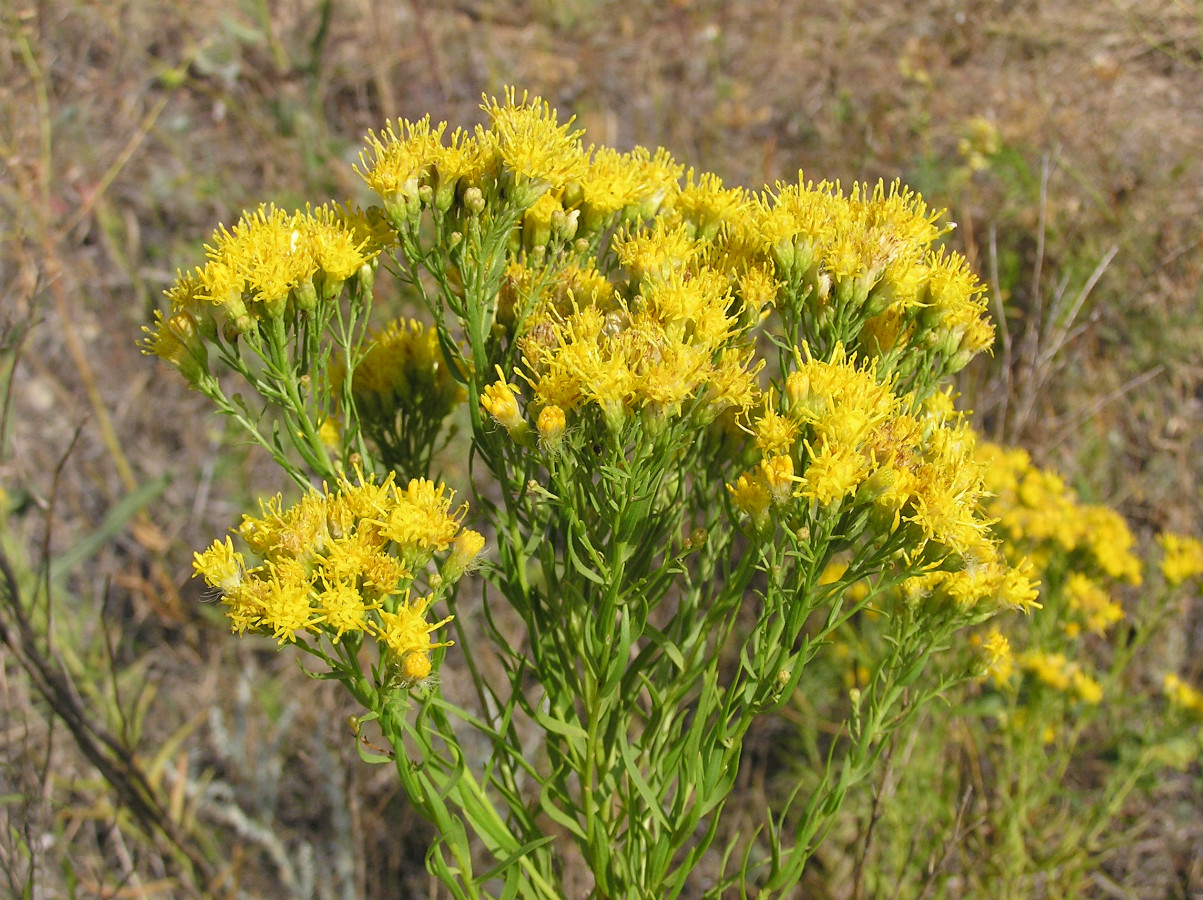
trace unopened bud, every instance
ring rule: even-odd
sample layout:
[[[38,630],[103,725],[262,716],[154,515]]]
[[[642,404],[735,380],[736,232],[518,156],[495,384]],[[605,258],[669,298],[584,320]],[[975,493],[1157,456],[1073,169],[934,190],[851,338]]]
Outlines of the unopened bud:
[[[562,408],[556,405],[549,405],[540,412],[536,425],[541,443],[548,447],[558,444],[560,438],[566,426],[566,417]]]
[[[486,387],[480,398],[481,407],[496,421],[505,428],[516,441],[526,437],[530,427],[521,414],[513,388],[505,381],[503,372],[498,365],[497,370],[500,380]]]
[[[297,309],[307,312],[314,310],[316,308],[318,301],[317,291],[312,281],[307,279],[293,288],[293,297],[294,303]]]
[[[400,667],[402,676],[407,683],[415,683],[423,681],[431,674],[432,664],[428,653],[412,651],[401,660]]]
[[[372,260],[361,265],[355,274],[355,282],[354,287],[361,294],[366,295],[370,293],[374,285],[375,267],[376,261]]]
[[[475,215],[481,214],[485,208],[486,203],[482,191],[477,186],[472,186],[465,191],[464,198],[464,206],[470,214]]]
[[[443,577],[447,583],[454,583],[478,564],[479,556],[485,545],[485,539],[483,535],[470,529],[465,529],[459,533],[453,545],[452,550],[443,568]]]

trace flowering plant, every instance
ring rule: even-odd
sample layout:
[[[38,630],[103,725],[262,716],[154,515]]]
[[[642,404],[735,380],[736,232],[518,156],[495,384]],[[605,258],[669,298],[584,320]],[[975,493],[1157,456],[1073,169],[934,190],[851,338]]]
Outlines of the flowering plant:
[[[782,184],[757,195],[679,166],[664,150],[590,148],[545,102],[512,93],[484,104],[489,126],[452,132],[423,118],[370,134],[357,170],[381,202],[374,208],[260,209],[214,235],[204,266],[179,278],[144,343],[262,444],[306,492],[288,508],[278,496],[237,527],[243,551],[229,537],[196,555],[196,570],[221,596],[235,631],[264,633],[317,659],[317,676],[339,680],[365,709],[355,728],[378,727],[411,803],[438,828],[427,864],[455,897],[564,897],[566,872],[586,870],[589,897],[718,896],[730,887],[778,896],[795,885],[850,787],[871,773],[887,740],[933,698],[975,670],[921,679],[928,660],[954,643],[957,632],[1006,610],[1031,608],[1037,595],[1022,563],[1008,563],[980,506],[985,488],[971,430],[942,383],[993,341],[981,286],[962,258],[939,247],[941,215],[899,185]],[[842,625],[865,609],[880,615],[888,634],[872,679],[851,694],[819,779],[765,815],[765,842],[722,831],[722,814],[752,722],[805,689],[807,668]],[[376,281],[386,271],[420,302],[428,321],[372,322]],[[469,459],[471,512],[429,477],[442,452]],[[228,376],[210,368],[214,357],[258,398],[227,393]],[[445,661],[473,689],[451,691],[438,674]],[[480,603],[460,588],[480,565]],[[844,569],[833,581],[822,576],[837,557]],[[470,444],[449,436],[466,421]]]
[[[1114,852],[1140,843],[1128,800],[1164,780],[1166,768],[1186,768],[1203,750],[1203,694],[1178,675],[1175,646],[1188,589],[1203,575],[1203,544],[1193,537],[1166,532],[1157,537],[1158,551],[1142,548],[1120,514],[1107,506],[1083,502],[1056,472],[1036,466],[1025,451],[979,442],[976,456],[987,465],[985,508],[1008,559],[1024,559],[1040,579],[1038,613],[992,621],[970,632],[957,650],[943,655],[932,668],[955,672],[987,664],[981,676],[945,693],[941,706],[923,713],[923,740],[896,735],[881,772],[841,812],[874,824],[852,832],[867,897],[891,890],[901,897],[1083,896]],[[888,638],[888,623],[865,615],[844,627],[835,639],[836,650],[815,667],[815,680],[852,684],[868,679]],[[914,580],[899,587],[902,595],[916,584]]]

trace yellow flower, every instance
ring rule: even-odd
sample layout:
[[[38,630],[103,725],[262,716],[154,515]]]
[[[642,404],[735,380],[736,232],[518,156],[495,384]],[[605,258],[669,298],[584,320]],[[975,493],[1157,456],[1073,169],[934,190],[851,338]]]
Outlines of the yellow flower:
[[[475,568],[479,561],[479,556],[485,545],[485,539],[483,535],[473,530],[466,529],[461,531],[456,538],[451,551],[441,573],[446,583],[455,583],[467,572]]]
[[[1087,630],[1101,636],[1112,625],[1123,620],[1124,614],[1122,606],[1112,600],[1103,588],[1080,572],[1072,572],[1066,580],[1063,590],[1069,609],[1080,615]]]
[[[758,448],[766,455],[775,455],[789,452],[793,447],[799,432],[798,424],[791,419],[780,414],[770,407],[756,422],[754,429]],[[774,400],[770,397],[767,402],[771,404]]]
[[[702,173],[695,181],[695,172],[691,168],[686,175],[686,184],[677,195],[673,213],[680,216],[687,224],[693,235],[702,240],[712,240],[718,233],[723,224],[750,212],[752,204],[744,188],[724,188],[722,181],[717,175],[709,172]]]
[[[319,620],[326,628],[334,630],[333,640],[336,644],[347,631],[357,632],[363,631],[367,624],[367,611],[380,607],[379,601],[370,604],[351,581],[336,581],[317,593],[316,600]]]
[[[283,316],[291,290],[309,284],[318,267],[313,257],[301,214],[290,215],[273,206],[261,207],[249,215],[244,214],[231,230],[221,226],[213,237],[213,244],[206,247],[210,261],[217,264],[217,275],[209,289],[214,304],[228,303],[230,298],[221,296],[216,289],[219,284],[224,291],[230,291],[229,272],[236,276],[233,285],[237,292],[262,305],[263,312],[272,317]]]
[[[769,314],[770,309],[775,303],[780,284],[774,277],[770,269],[763,265],[755,265],[738,276],[739,295],[746,310],[762,319]]]
[[[404,491],[399,491],[396,506],[390,511],[382,532],[383,536],[399,545],[403,551],[403,558],[413,554],[416,558],[427,557],[432,552],[446,550],[455,538],[459,528],[459,523],[466,511],[466,505],[462,506],[454,513],[450,511],[454,493],[426,479],[412,479]]]
[[[992,629],[982,644],[987,663],[987,672],[996,686],[1003,686],[1009,682],[1014,666],[1014,661],[1010,644],[1007,638],[996,629]]]
[[[1203,544],[1197,538],[1171,533],[1164,533],[1157,536],[1157,541],[1164,553],[1160,566],[1167,583],[1172,586],[1176,586],[1203,573]]]
[[[392,422],[398,410],[410,414],[421,411],[429,421],[439,421],[451,412],[465,396],[439,348],[437,331],[415,320],[401,318],[388,323],[384,329],[370,333],[371,344],[352,374],[352,393],[362,415],[368,418]],[[336,366],[332,378],[332,390],[337,394],[341,389],[345,375],[344,366]]]
[[[730,408],[742,413],[757,404],[760,394],[757,382],[757,373],[765,366],[763,359],[754,364],[752,351],[739,348],[729,348],[720,354],[719,361],[707,379],[707,396],[710,416],[715,416]]]
[[[566,425],[566,415],[562,408],[553,404],[545,407],[540,411],[536,425],[539,436],[539,443],[544,452],[552,452],[558,446]]]
[[[631,154],[623,154],[608,147],[590,148],[591,157],[579,184],[581,192],[582,227],[587,234],[611,226],[619,215],[628,207],[635,208],[657,189],[663,190],[662,185],[650,185],[643,181],[648,172],[646,167],[639,165]]]
[[[241,635],[249,631],[258,630],[262,620],[267,582],[256,578],[251,578],[246,580],[230,593],[223,596],[223,604],[226,608],[226,613],[231,623],[231,630]]]
[[[453,641],[434,642],[431,636],[434,631],[451,621],[455,617],[449,616],[433,624],[426,621],[425,615],[433,601],[433,596],[411,600],[408,596],[397,607],[396,612],[380,611],[381,625],[371,624],[371,628],[384,649],[393,659],[397,665],[403,681],[407,686],[424,680],[431,672],[429,652],[435,648],[451,646]]]
[[[296,641],[298,632],[315,630],[320,615],[311,603],[313,587],[301,563],[292,557],[287,557],[269,565],[270,576],[262,582],[264,589],[259,598],[262,608],[260,625],[271,631],[280,644]]]
[[[503,372],[498,365],[497,372],[500,380],[486,387],[480,398],[481,408],[501,425],[516,439],[523,435],[530,429],[519,409],[515,392],[515,387],[506,382]]]
[[[227,537],[224,543],[217,541],[208,549],[202,553],[194,553],[194,567],[197,574],[202,575],[207,583],[212,587],[220,590],[223,595],[228,595],[237,589],[242,582],[245,570],[245,561],[243,555],[234,550],[231,539]]]
[[[493,140],[506,170],[513,180],[511,199],[521,208],[526,209],[542,194],[550,188],[560,188],[570,181],[579,179],[585,168],[585,155],[580,142],[581,132],[569,132],[573,119],[560,126],[557,121],[557,115],[547,102],[537,97],[529,98],[525,91],[520,101],[516,99],[514,87],[505,90],[505,104],[486,97],[481,107],[490,118],[489,137]]]
[[[1115,510],[1098,505],[1084,507],[1082,526],[1086,536],[1086,543],[1100,567],[1111,577],[1136,585],[1142,582],[1142,561],[1133,551],[1135,539],[1123,517]]]
[[[671,225],[663,218],[657,218],[648,229],[619,233],[614,239],[613,247],[619,261],[626,270],[631,282],[636,285],[646,281],[663,281],[690,267],[703,250],[703,244],[694,238],[683,223]]]
[[[765,458],[760,464],[759,469],[760,476],[770,493],[774,502],[778,504],[784,503],[792,496],[795,483],[800,480],[794,474],[794,463],[789,454]]]
[[[1045,653],[1038,651],[1028,651],[1022,658],[1023,667],[1030,672],[1041,682],[1060,692],[1065,692],[1069,690],[1071,682],[1072,665],[1062,653]]]
[[[830,506],[856,490],[868,471],[868,462],[863,456],[847,446],[824,443],[817,452],[806,443],[809,460],[801,481],[800,495],[814,500],[823,506]]]
[[[1072,675],[1072,681],[1073,689],[1081,701],[1090,705],[1098,705],[1104,697],[1102,687],[1096,680],[1077,669]]]
[[[767,484],[760,477],[741,475],[734,486],[727,484],[727,489],[731,496],[732,502],[736,509],[750,517],[755,532],[763,532],[768,524],[768,514],[772,497]]]
[[[1203,693],[1185,682],[1176,673],[1167,673],[1164,678],[1162,688],[1165,695],[1172,706],[1189,713],[1198,718],[1203,718]]]
[[[165,320],[160,312],[156,310],[154,328],[143,327],[143,331],[146,336],[140,344],[143,354],[157,356],[175,367],[190,384],[195,384],[208,374],[208,352],[202,340],[197,319],[192,312],[185,310],[178,311]]]
[[[630,165],[639,172],[638,178],[644,189],[643,194],[639,200],[638,216],[643,219],[650,219],[658,213],[671,207],[680,188],[679,181],[685,168],[676,163],[664,148],[657,148],[654,153],[643,147],[636,146],[630,155]]]
[[[420,210],[419,190],[423,177],[442,151],[441,138],[447,123],[441,123],[432,133],[428,116],[415,123],[399,120],[395,123],[387,122],[381,136],[370,130],[366,138],[368,146],[359,156],[362,169],[356,165],[355,170],[384,201],[385,208],[396,224],[414,220]]]
[[[1025,558],[1017,565],[1010,568],[1005,572],[999,592],[999,602],[1004,607],[1026,611],[1042,608],[1038,598],[1038,582],[1032,580],[1032,563]]]
[[[211,306],[199,327],[206,328],[214,308],[237,333],[247,332],[262,316],[279,317],[291,309],[310,311],[317,302],[331,300],[347,279],[360,272],[373,261],[389,238],[371,226],[363,215],[334,205],[290,213],[268,205],[244,214],[231,229],[219,225],[206,248],[207,264],[193,276],[182,276],[169,292],[175,312],[191,311],[200,316],[196,301],[206,298]]]

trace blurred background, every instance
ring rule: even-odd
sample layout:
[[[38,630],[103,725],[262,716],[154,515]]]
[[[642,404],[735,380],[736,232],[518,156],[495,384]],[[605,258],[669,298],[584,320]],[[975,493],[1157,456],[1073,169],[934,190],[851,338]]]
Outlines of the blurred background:
[[[1061,470],[1087,500],[1115,504],[1137,531],[1202,531],[1203,409],[1203,6],[1183,0],[620,0],[398,0],[1,0],[0,14],[0,371],[6,376],[0,451],[5,553],[24,592],[53,588],[32,624],[54,641],[32,641],[55,666],[36,677],[16,652],[0,650],[0,895],[36,870],[39,896],[184,896],[171,847],[149,837],[136,811],[139,792],[162,793],[186,838],[226,861],[227,880],[249,896],[349,897],[421,896],[431,891],[421,862],[431,835],[396,792],[391,770],[360,763],[346,727],[347,702],[270,645],[234,640],[190,576],[192,552],[222,534],[256,498],[286,488],[283,476],[160,363],[134,346],[178,269],[198,265],[211,230],[263,201],[289,208],[332,199],[371,202],[353,168],[365,132],[394,117],[476,124],[481,97],[512,85],[542,96],[601,145],[665,147],[680,161],[754,190],[781,180],[904,180],[959,225],[949,238],[989,283],[1000,330],[995,353],[964,372],[960,389],[981,430]],[[1150,852],[1113,877],[1151,892],[1113,896],[1203,897],[1198,798],[1176,792],[1173,803],[1148,808]],[[1200,610],[1192,611],[1183,636],[1196,684],[1203,664]],[[113,738],[136,750],[149,785],[121,767]],[[64,710],[49,702],[62,671],[72,676]]]

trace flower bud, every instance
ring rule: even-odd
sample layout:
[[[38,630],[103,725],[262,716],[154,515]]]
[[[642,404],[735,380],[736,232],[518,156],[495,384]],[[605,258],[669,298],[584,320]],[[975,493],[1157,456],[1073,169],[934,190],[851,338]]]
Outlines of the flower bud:
[[[405,682],[412,684],[423,681],[430,676],[432,669],[432,664],[428,653],[414,651],[405,655],[400,664],[401,675]]]
[[[529,427],[522,415],[513,389],[504,379],[502,371],[498,365],[497,370],[500,380],[486,387],[480,398],[481,407],[517,441],[526,437]]]
[[[355,275],[356,282],[355,286],[359,293],[364,294],[369,294],[374,286],[375,263],[375,259],[370,262],[366,262],[360,266]]]
[[[464,198],[464,206],[470,215],[479,215],[484,211],[486,203],[482,191],[477,186],[472,186],[465,191]]]
[[[760,465],[761,474],[771,494],[773,502],[779,504],[785,503],[792,495],[795,480],[793,458],[788,455],[778,455],[762,461]]]
[[[296,308],[302,311],[308,312],[312,311],[316,308],[318,301],[317,291],[312,280],[308,279],[292,288],[293,298]]]
[[[288,292],[281,295],[266,296],[260,293],[259,298],[266,315],[273,319],[278,319],[283,317],[287,310]]]
[[[897,472],[892,468],[888,466],[879,469],[863,481],[857,489],[855,499],[857,503],[870,503],[875,501],[883,494],[895,485],[897,481]]]
[[[549,405],[540,412],[536,425],[539,436],[540,444],[546,451],[558,446],[562,434],[566,426],[566,417],[563,409],[555,405]]]
[[[551,226],[552,235],[555,239],[567,242],[571,240],[576,236],[579,224],[580,214],[580,209],[567,210],[558,210],[552,215]]]
[[[480,533],[466,528],[460,532],[453,545],[452,550],[444,565],[442,573],[445,582],[449,584],[455,583],[467,572],[471,570],[478,564],[479,556],[485,545],[485,538]]]

